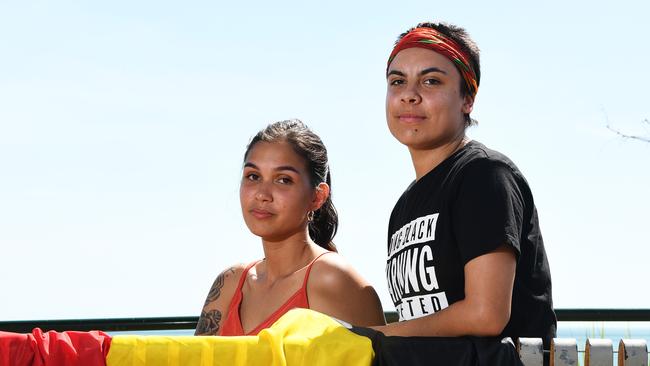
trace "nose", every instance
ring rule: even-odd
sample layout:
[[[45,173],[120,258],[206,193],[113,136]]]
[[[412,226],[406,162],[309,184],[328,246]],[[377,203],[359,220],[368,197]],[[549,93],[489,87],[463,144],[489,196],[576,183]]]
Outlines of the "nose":
[[[402,92],[401,99],[402,103],[411,104],[419,104],[422,100],[420,95],[416,88],[411,86],[404,89],[403,94]]]
[[[257,186],[257,189],[255,193],[255,199],[259,201],[265,202],[272,201],[272,196],[268,188],[267,184],[263,183],[262,183]]]

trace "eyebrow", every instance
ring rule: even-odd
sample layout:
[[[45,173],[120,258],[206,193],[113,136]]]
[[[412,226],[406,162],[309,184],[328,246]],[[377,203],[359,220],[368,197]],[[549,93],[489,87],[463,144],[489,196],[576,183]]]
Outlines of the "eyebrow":
[[[283,165],[285,166],[279,166],[274,169],[276,171],[284,171],[286,170],[294,172],[297,174],[301,174],[300,173],[297,169],[292,166],[288,165]],[[255,169],[260,169],[255,164],[250,162],[246,162],[244,165],[244,168],[249,167]]]
[[[420,72],[420,76],[430,73],[436,72],[441,73],[446,75],[448,73],[447,72],[439,68],[435,67],[431,67],[425,69]],[[387,77],[391,75],[396,75],[404,77],[406,76],[404,73],[398,70],[392,70],[387,73],[386,77]]]

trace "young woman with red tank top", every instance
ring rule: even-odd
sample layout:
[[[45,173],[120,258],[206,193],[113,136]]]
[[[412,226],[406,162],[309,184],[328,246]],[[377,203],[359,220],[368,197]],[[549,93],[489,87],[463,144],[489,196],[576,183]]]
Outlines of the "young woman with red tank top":
[[[358,326],[381,325],[385,323],[380,302],[374,289],[337,253],[332,241],[338,227],[338,217],[331,199],[331,182],[326,149],[320,138],[297,119],[273,123],[258,133],[250,142],[244,156],[244,166],[240,188],[240,200],[244,221],[251,232],[262,239],[264,259],[245,266],[240,264],[227,269],[217,277],[205,301],[195,335],[255,335],[272,324],[291,308],[309,308]]]

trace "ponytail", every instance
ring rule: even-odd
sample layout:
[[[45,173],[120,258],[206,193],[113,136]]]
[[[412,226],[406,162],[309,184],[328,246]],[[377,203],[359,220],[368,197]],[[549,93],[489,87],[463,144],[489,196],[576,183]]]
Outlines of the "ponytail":
[[[309,224],[309,234],[312,240],[318,245],[330,251],[337,252],[337,248],[332,241],[337,232],[338,226],[338,214],[332,200],[331,193],[321,207],[314,214],[313,220]],[[331,187],[331,180],[330,173],[328,170],[326,179],[326,183]]]

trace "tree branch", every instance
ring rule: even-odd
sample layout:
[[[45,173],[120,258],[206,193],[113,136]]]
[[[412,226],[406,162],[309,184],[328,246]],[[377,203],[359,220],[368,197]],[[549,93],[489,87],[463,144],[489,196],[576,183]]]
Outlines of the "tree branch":
[[[633,139],[642,141],[650,143],[650,138],[648,137],[639,136],[635,135],[631,135],[623,133],[618,130],[613,128],[608,124],[605,126],[611,131],[624,138],[629,139]],[[650,123],[647,118],[641,123],[645,123],[650,124]]]

